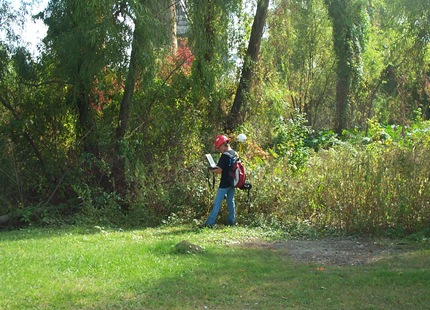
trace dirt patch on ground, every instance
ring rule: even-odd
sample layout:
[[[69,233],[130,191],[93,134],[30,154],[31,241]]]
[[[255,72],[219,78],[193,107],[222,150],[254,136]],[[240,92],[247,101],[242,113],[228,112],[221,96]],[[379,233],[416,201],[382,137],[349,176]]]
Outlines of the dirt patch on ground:
[[[328,264],[340,266],[353,266],[362,265],[374,262],[403,253],[407,250],[403,244],[396,244],[388,245],[368,240],[342,240],[322,239],[313,241],[307,240],[293,240],[269,242],[262,242],[256,241],[238,244],[242,247],[256,248],[276,251],[290,257],[294,260],[300,262],[311,262],[323,264]]]

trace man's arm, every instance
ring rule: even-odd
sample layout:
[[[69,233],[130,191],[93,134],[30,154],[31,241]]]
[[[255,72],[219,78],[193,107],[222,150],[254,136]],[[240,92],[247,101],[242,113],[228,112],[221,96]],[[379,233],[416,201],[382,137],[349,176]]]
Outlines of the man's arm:
[[[219,174],[221,174],[223,170],[220,167],[216,166],[217,167],[209,168],[211,172]]]

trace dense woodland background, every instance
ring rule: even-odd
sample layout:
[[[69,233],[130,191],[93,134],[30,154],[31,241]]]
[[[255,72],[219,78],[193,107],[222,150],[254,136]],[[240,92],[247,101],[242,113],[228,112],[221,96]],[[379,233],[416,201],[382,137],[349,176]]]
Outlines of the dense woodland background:
[[[426,0],[262,0],[255,1],[223,0],[150,1],[102,0],[50,0],[48,6],[33,18],[42,20],[49,29],[35,56],[29,52],[19,34],[19,26],[33,4],[28,2],[15,11],[8,1],[1,1],[0,16],[2,35],[0,47],[0,226],[8,228],[31,224],[52,224],[155,225],[161,223],[201,221],[211,209],[213,197],[212,176],[208,177],[204,153],[215,153],[214,138],[219,134],[228,134],[235,149],[240,147],[234,137],[241,132],[249,138],[240,153],[253,186],[249,205],[245,191],[236,193],[238,223],[294,229],[297,225],[357,232],[430,235],[429,133],[430,57],[430,3]],[[176,14],[183,9],[188,24],[186,35],[176,36]]]

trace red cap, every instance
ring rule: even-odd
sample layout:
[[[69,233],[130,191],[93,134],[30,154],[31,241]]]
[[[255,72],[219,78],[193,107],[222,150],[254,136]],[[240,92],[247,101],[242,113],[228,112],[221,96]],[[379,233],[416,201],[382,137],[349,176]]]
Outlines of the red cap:
[[[218,151],[218,149],[221,145],[227,141],[228,141],[232,140],[223,135],[218,135],[215,141],[216,150],[217,149]]]

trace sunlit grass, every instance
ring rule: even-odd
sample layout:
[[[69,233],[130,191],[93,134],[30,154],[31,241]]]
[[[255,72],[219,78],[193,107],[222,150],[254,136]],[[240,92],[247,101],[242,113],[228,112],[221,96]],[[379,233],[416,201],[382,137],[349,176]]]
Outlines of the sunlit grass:
[[[421,309],[430,305],[430,259],[428,250],[415,250],[404,255],[361,267],[340,267],[293,262],[282,252],[236,247],[234,243],[275,235],[262,230],[239,227],[232,228],[200,229],[189,226],[181,226],[125,231],[97,227],[87,228],[70,228],[55,230],[30,229],[0,233],[0,309],[263,309],[276,309],[286,307],[301,309],[365,308],[386,309],[398,304],[400,308]],[[178,254],[173,246],[183,240],[205,247],[205,252],[201,254]]]

